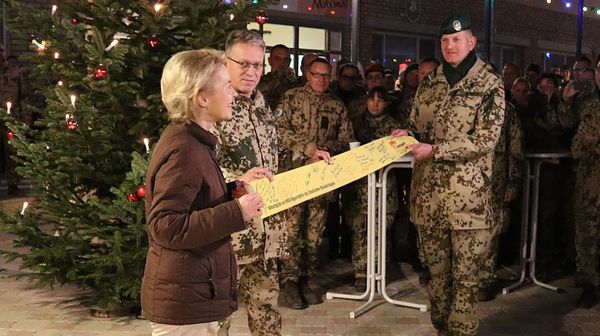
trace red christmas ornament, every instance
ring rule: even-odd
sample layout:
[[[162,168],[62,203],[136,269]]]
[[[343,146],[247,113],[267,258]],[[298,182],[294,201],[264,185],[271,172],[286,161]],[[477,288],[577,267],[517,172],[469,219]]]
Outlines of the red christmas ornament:
[[[255,20],[257,23],[262,25],[268,22],[268,17],[265,11],[260,11],[255,18]]]
[[[314,11],[313,10],[313,6],[312,5],[308,5],[307,7],[307,11],[310,12]]]
[[[128,193],[130,194],[127,194],[127,198],[129,202],[135,202],[139,200],[137,199],[139,199],[137,195],[132,193]]]
[[[71,118],[66,121],[66,125],[69,130],[75,130],[78,126],[77,122],[73,119]]]
[[[95,67],[94,72],[94,76],[99,79],[103,79],[107,77],[108,73],[108,69],[107,67],[103,65],[98,65],[100,66]]]
[[[12,140],[14,137],[14,133],[12,131],[8,131],[7,134],[7,138],[8,140]]]
[[[94,77],[98,78],[99,79],[105,79],[108,74],[108,67],[104,65],[100,64],[100,65],[94,68]]]
[[[136,195],[140,198],[144,198],[145,196],[145,184],[139,185],[136,191]]]
[[[70,22],[74,25],[78,24],[78,17],[74,16],[76,17],[71,18]]]
[[[160,40],[159,42],[158,38],[154,35],[150,37],[148,41],[148,45],[152,48],[155,48],[159,46],[160,44]]]

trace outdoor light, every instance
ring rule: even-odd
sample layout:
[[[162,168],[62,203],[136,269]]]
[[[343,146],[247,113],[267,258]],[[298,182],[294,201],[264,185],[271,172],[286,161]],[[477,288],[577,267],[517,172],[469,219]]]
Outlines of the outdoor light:
[[[565,7],[567,8],[571,8],[571,3],[572,2],[568,1],[566,2],[565,3]]]

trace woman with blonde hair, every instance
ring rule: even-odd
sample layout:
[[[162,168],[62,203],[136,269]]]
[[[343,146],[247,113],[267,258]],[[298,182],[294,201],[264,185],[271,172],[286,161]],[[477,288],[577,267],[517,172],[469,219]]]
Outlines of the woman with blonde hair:
[[[165,65],[161,80],[162,100],[167,109],[170,123],[161,136],[154,150],[147,174],[145,203],[149,248],[142,285],[141,296],[143,315],[149,320],[154,335],[217,335],[217,321],[228,316],[237,309],[237,294],[236,267],[230,235],[246,228],[245,221],[262,216],[262,198],[256,193],[244,193],[243,184],[258,178],[272,178],[272,174],[264,168],[252,168],[237,181],[226,184],[215,156],[217,139],[210,131],[216,122],[233,118],[230,103],[237,94],[231,87],[222,52],[205,49],[179,52],[171,57]]]

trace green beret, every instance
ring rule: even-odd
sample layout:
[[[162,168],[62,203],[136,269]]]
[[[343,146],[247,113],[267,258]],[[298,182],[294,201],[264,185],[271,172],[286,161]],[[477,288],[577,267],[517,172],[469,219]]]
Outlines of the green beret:
[[[444,21],[440,27],[439,34],[440,37],[446,34],[453,34],[458,32],[467,30],[471,29],[471,21],[469,17],[458,14],[451,15]]]

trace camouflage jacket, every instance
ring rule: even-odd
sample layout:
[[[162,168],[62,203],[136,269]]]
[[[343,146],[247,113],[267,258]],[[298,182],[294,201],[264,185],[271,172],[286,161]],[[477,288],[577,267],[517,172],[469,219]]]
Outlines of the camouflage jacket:
[[[445,77],[441,66],[421,83],[416,94],[409,122],[409,127],[421,142],[432,144],[434,148],[434,157],[416,163],[413,172],[411,191],[411,219],[415,224],[454,229],[479,229],[492,227],[493,218],[491,177],[494,152],[504,119],[505,108],[504,91],[501,79],[490,66],[478,59],[463,79],[451,87]]]
[[[557,110],[551,111],[554,113],[550,118],[552,122],[552,126],[555,126],[569,129],[570,128],[576,128],[580,120],[583,119],[585,114],[595,112],[591,106],[595,105],[599,97],[596,92],[585,93],[585,92],[578,95],[569,101],[561,101]]]
[[[524,155],[523,144],[523,133],[520,120],[516,113],[516,108],[510,103],[506,103],[505,117],[498,143],[494,152],[494,160],[492,178],[493,194],[495,205],[503,205],[506,193],[510,193],[515,196],[519,189],[522,176]]]
[[[354,141],[353,131],[343,103],[326,92],[317,94],[307,83],[304,87],[296,88],[287,91],[278,107],[283,111],[283,115],[277,119],[278,127],[284,148],[287,152],[285,165],[286,169],[296,168],[302,165],[306,159],[311,155],[309,145],[314,142],[317,146],[327,147],[331,155],[339,154],[349,148],[349,141]]]
[[[580,107],[580,122],[576,133],[572,141],[571,151],[574,158],[579,161],[579,165],[584,164],[592,166],[600,173],[600,100],[597,96],[593,96],[585,101]]]
[[[233,104],[233,117],[231,121],[221,122],[216,125],[215,133],[220,140],[220,147],[218,151],[218,159],[225,178],[227,182],[233,181],[252,167],[264,167],[275,173],[278,169],[278,158],[280,146],[275,123],[275,119],[260,92],[256,91],[251,99],[240,94],[236,97]],[[254,261],[262,257],[266,259],[280,257],[286,252],[287,232],[284,215],[282,213],[264,219],[262,225],[256,225],[255,221],[249,222],[249,229],[232,235],[234,247],[238,263],[243,264]]]
[[[275,110],[284,93],[288,90],[296,86],[296,79],[292,74],[281,75],[278,73],[270,72],[261,78],[257,88],[263,95],[267,103],[272,110]]]
[[[375,117],[367,115],[368,112],[365,110],[362,117],[358,119],[358,123],[354,127],[356,138],[361,144],[365,144],[377,139],[390,135],[393,130],[401,128],[401,124],[388,113]],[[387,208],[387,212],[396,212],[398,205],[398,200],[395,174],[391,173],[387,177],[387,191],[386,196]],[[366,214],[368,210],[368,180],[366,177],[357,181],[357,195],[359,211]]]

